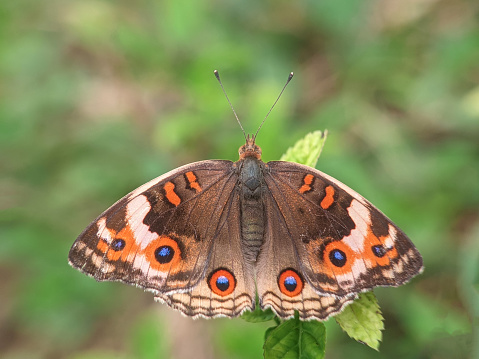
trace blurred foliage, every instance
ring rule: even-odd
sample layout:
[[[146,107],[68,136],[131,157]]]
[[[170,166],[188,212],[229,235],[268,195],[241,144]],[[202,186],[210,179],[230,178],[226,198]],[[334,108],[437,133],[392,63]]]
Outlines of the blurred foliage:
[[[115,283],[97,283],[67,266],[67,253],[76,236],[98,214],[130,190],[167,171],[188,162],[214,158],[237,159],[237,150],[243,143],[243,136],[212,73],[217,69],[247,132],[254,132],[274,100],[291,70],[296,75],[257,137],[266,160],[274,160],[309,131],[328,129],[329,135],[317,168],[348,184],[378,206],[410,236],[424,256],[426,271],[407,286],[375,290],[385,318],[385,331],[379,354],[349,338],[333,320],[327,322],[326,358],[479,358],[479,215],[479,4],[472,0],[273,1],[193,1],[19,0],[0,2],[0,304],[0,357],[5,358],[182,358],[194,354],[196,358],[260,358],[266,324],[223,319],[191,321],[154,302],[152,296],[137,289]]]

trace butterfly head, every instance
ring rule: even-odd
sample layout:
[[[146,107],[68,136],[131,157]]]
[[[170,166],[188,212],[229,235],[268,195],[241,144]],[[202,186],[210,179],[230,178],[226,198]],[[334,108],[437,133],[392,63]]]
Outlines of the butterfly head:
[[[240,159],[243,159],[247,157],[253,157],[259,160],[261,159],[261,155],[262,153],[261,148],[257,145],[255,143],[255,136],[250,136],[249,134],[246,138],[246,141],[245,145],[241,146],[239,149],[239,153]]]

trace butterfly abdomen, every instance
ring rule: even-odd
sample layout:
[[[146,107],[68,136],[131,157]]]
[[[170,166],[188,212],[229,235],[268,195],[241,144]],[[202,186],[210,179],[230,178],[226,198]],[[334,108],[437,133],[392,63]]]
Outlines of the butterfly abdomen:
[[[262,172],[262,167],[263,163],[258,159],[251,157],[246,157],[240,167],[241,201],[241,218],[242,242],[245,257],[255,263],[261,247],[263,243],[264,235],[264,206],[262,198],[264,182]]]

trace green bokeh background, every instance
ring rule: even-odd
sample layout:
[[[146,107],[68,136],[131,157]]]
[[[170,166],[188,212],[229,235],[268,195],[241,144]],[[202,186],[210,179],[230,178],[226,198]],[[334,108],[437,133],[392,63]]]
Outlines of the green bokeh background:
[[[254,132],[278,94],[290,70],[296,75],[257,138],[266,160],[276,160],[291,145],[310,131],[328,129],[329,137],[317,167],[351,186],[378,206],[408,234],[424,256],[426,271],[406,286],[375,290],[387,322],[379,353],[347,337],[332,320],[328,322],[327,358],[479,358],[479,277],[479,3],[473,0],[257,1],[193,1],[7,0],[0,3],[0,358],[261,358],[264,331],[269,325],[226,319],[193,321],[153,301],[152,295],[118,283],[98,283],[67,266],[67,253],[75,238],[91,220],[127,192],[155,177],[184,163],[215,158],[236,160],[243,137],[212,72],[219,69],[225,86],[247,132]]]

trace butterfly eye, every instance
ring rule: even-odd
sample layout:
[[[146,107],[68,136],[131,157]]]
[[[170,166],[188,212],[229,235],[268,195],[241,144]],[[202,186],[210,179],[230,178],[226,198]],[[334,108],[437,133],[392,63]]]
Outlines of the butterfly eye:
[[[336,266],[337,267],[343,267],[346,263],[347,260],[346,255],[342,250],[337,249],[333,249],[329,254],[329,258],[332,264]]]
[[[216,294],[223,297],[224,296],[231,294],[234,290],[236,286],[236,280],[233,274],[229,270],[222,268],[220,268],[211,273],[208,279],[208,284],[211,290]]]
[[[121,239],[115,239],[111,244],[111,249],[114,251],[120,251],[124,249],[126,245],[126,244],[125,240]]]
[[[387,251],[386,250],[382,245],[376,245],[371,247],[373,253],[376,257],[381,258],[385,255]]]
[[[303,289],[304,283],[300,275],[293,269],[287,269],[282,271],[278,278],[278,285],[282,293],[290,297],[293,297],[301,293],[302,289]]]

